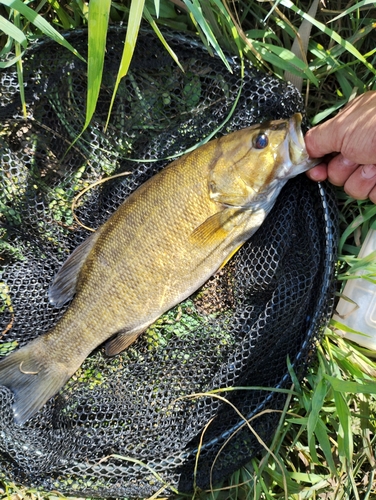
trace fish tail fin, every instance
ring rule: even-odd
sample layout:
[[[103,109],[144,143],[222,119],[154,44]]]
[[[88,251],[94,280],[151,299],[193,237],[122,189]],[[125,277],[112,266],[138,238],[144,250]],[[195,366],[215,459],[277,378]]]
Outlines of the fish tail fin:
[[[65,370],[60,370],[56,365],[52,366],[48,364],[48,358],[39,355],[36,340],[9,355],[0,361],[0,384],[9,388],[14,393],[14,402],[13,407],[14,415],[14,419],[17,424],[21,425],[35,414],[51,397],[55,395],[64,384],[69,377]]]

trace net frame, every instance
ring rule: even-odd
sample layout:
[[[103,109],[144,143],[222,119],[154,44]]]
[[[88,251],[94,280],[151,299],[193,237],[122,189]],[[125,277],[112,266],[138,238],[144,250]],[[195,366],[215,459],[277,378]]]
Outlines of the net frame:
[[[230,319],[242,333],[216,335],[223,322],[210,322],[211,341],[216,350],[216,360],[204,359],[201,378],[182,388],[194,364],[180,375],[178,391],[171,393],[172,382],[164,383],[162,377],[174,365],[189,366],[190,360],[174,357],[160,371],[156,368],[152,378],[160,377],[157,398],[152,384],[138,402],[139,390],[132,391],[134,422],[118,410],[127,404],[115,394],[130,381],[144,387],[148,369],[162,363],[164,352],[152,346],[162,340],[158,329],[138,341],[135,347],[109,362],[99,347],[85,363],[79,375],[22,428],[13,425],[10,390],[0,387],[1,413],[0,473],[15,481],[68,494],[104,497],[147,497],[164,488],[163,495],[176,491],[191,492],[194,486],[204,489],[228,476],[261,450],[260,442],[229,405],[208,394],[213,389],[247,385],[288,389],[291,384],[286,358],[290,354],[291,365],[301,379],[314,353],[314,346],[331,314],[337,229],[335,198],[328,185],[314,184],[302,176],[288,183],[264,225],[219,274],[213,277],[201,291],[201,297],[182,306],[184,314],[193,307],[210,316],[244,307],[248,318],[235,315]],[[243,79],[237,58],[228,58],[234,74],[228,73],[219,59],[211,57],[197,39],[167,31],[164,35],[186,69],[186,75],[180,74],[167,54],[155,51],[155,35],[149,30],[142,29],[129,75],[120,86],[107,134],[102,131],[120,57],[124,28],[112,28],[109,33],[103,86],[93,124],[67,154],[67,147],[82,129],[84,109],[84,65],[65,50],[43,39],[26,52],[24,63],[28,120],[22,119],[16,72],[10,69],[1,74],[3,89],[0,112],[3,129],[1,140],[2,173],[5,239],[2,299],[2,346],[22,345],[51,328],[69,306],[55,310],[47,302],[48,285],[65,258],[89,233],[74,222],[68,208],[76,192],[102,176],[131,170],[131,175],[110,181],[86,193],[76,215],[86,226],[98,228],[129,193],[170,161],[165,159],[192,147],[218,129],[217,136],[268,119],[286,118],[295,112],[304,112],[301,96],[292,85],[247,67]],[[266,442],[270,442],[286,398],[284,393],[257,389],[250,391],[229,391],[222,393],[252,424],[252,428]],[[290,321],[282,322],[288,301],[279,300],[280,312],[271,320],[265,305],[272,310],[272,291],[296,280],[297,292],[289,296],[291,311],[301,301],[300,290],[312,290],[305,295],[303,313],[289,313]],[[175,356],[185,348],[203,355],[206,349],[197,332],[205,336],[202,324],[188,311],[191,325],[171,351]],[[265,326],[269,320],[275,329],[299,330],[295,347],[288,350]],[[271,377],[265,364],[265,345],[272,357],[284,356],[283,367]],[[305,273],[301,285],[296,274],[283,277],[282,271],[300,257]],[[84,54],[87,36],[84,31],[67,34],[72,44]],[[230,291],[234,276],[248,284]],[[228,346],[243,341],[242,353]],[[114,444],[119,439],[128,439],[127,447]],[[317,260],[314,266],[303,266],[307,259]],[[268,254],[271,266],[259,264]],[[279,245],[280,258],[270,250]],[[199,391],[207,396],[188,398]],[[121,431],[110,432],[111,422]],[[251,300],[261,303],[257,312]],[[296,244],[295,255],[286,256]],[[174,335],[165,326],[164,335]],[[299,327],[292,323],[300,316]]]

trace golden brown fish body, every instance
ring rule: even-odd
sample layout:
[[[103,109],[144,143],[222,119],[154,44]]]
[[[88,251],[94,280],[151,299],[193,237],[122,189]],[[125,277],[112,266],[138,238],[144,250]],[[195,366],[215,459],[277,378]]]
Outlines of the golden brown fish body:
[[[164,312],[193,293],[257,230],[272,207],[280,190],[287,180],[315,165],[319,161],[308,159],[300,128],[301,116],[296,114],[291,120],[279,120],[241,130],[212,141],[174,162],[131,194],[109,220],[73,253],[59,272],[50,290],[50,301],[59,306],[76,295],[67,312],[51,331],[38,338],[0,362],[0,384],[9,387],[15,394],[14,410],[16,423],[21,423],[28,419],[52,396],[59,390],[95,347],[117,334],[107,345],[107,354],[116,354],[126,347]]]

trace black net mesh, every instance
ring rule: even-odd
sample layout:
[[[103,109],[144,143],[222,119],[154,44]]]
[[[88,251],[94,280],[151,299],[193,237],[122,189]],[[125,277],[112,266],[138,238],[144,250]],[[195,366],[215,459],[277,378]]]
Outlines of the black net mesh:
[[[163,496],[175,490],[190,492],[195,484],[202,489],[226,477],[261,450],[260,444],[233,407],[213,396],[200,394],[219,388],[251,386],[259,389],[221,392],[248,419],[267,409],[282,410],[285,395],[260,388],[288,388],[291,384],[287,368],[287,356],[301,377],[331,310],[331,286],[336,240],[336,213],[333,195],[327,187],[310,182],[304,175],[288,182],[263,226],[226,266],[196,294],[166,314],[121,355],[109,359],[99,347],[53,400],[23,426],[14,425],[11,405],[13,394],[3,386],[0,390],[0,473],[14,481],[74,495],[147,497],[161,489]],[[28,119],[22,117],[16,71],[12,69],[1,73],[1,204],[2,208],[1,355],[51,329],[67,308],[55,309],[48,302],[48,287],[66,257],[89,233],[72,218],[71,202],[78,192],[102,177],[123,172],[131,173],[89,190],[82,198],[76,213],[83,224],[97,229],[132,191],[169,162],[166,158],[191,147],[217,129],[219,135],[268,119],[286,118],[303,109],[299,93],[290,85],[248,67],[242,79],[239,64],[231,58],[232,75],[194,39],[166,32],[165,36],[186,71],[180,71],[152,32],[142,30],[128,76],[121,82],[107,132],[103,131],[122,49],[124,30],[114,29],[109,33],[103,84],[93,124],[68,151],[68,147],[83,127],[85,107],[85,65],[66,50],[47,41],[37,43],[24,56],[24,74]],[[265,413],[251,421],[254,432],[269,443],[279,418],[278,412]],[[85,56],[86,32],[69,34],[69,41]],[[199,449],[196,475],[193,469]]]

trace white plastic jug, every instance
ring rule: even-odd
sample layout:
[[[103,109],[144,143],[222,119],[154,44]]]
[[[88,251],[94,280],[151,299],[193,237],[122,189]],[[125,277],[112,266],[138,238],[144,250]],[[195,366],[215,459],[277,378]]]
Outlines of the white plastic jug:
[[[342,295],[346,298],[341,298],[338,303],[336,309],[338,314],[332,315],[335,320],[349,327],[362,333],[363,335],[355,334],[357,333],[341,332],[345,337],[353,341],[366,348],[376,351],[376,284],[370,282],[361,278],[357,278],[348,280],[345,286]],[[376,231],[371,229],[368,233],[359,253],[360,258],[366,257],[376,249]],[[359,271],[359,276],[363,273]],[[351,301],[345,299],[347,298],[351,299]]]

